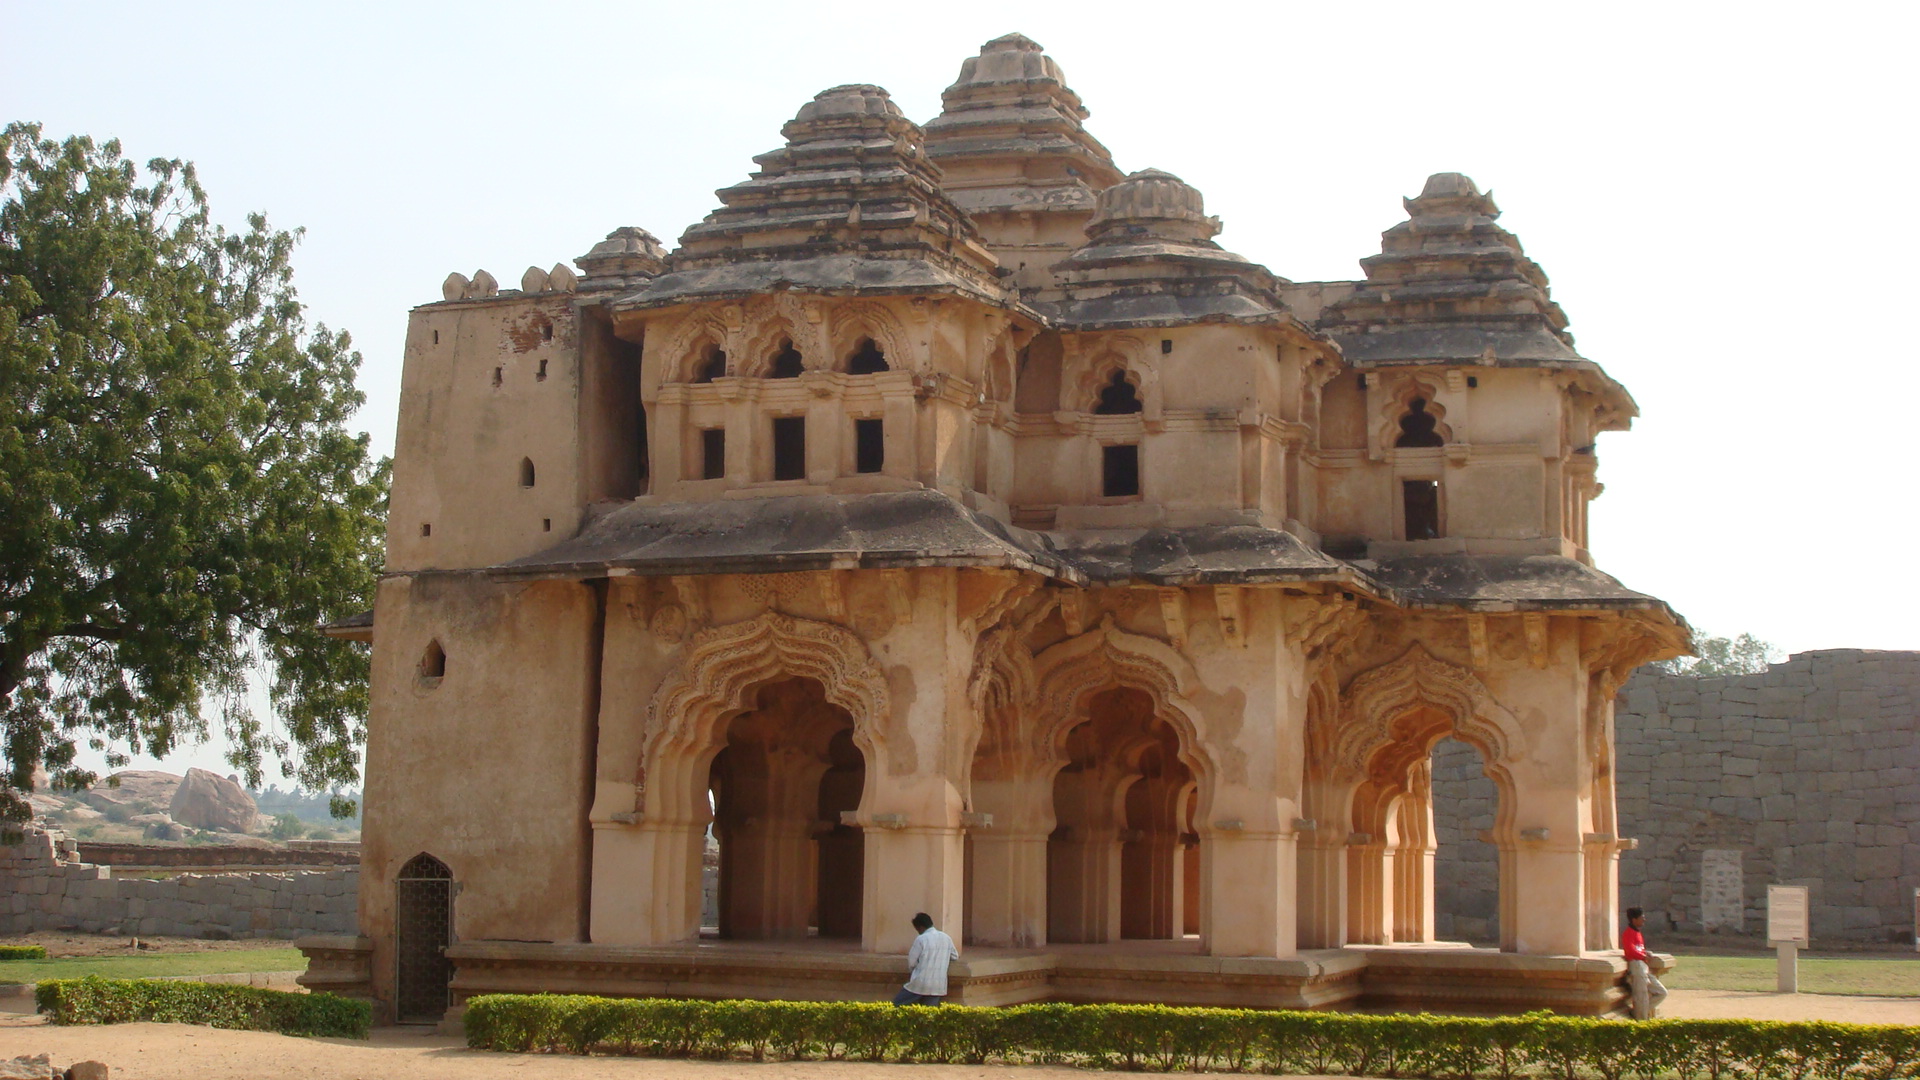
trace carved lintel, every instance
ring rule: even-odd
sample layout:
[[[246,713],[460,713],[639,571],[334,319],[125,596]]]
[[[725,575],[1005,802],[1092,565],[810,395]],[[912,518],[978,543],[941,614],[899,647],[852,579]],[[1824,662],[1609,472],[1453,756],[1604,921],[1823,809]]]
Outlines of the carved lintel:
[[[1187,621],[1186,602],[1184,590],[1171,587],[1165,587],[1158,590],[1160,608],[1169,640],[1172,644],[1184,649],[1187,643]]]
[[[1318,824],[1315,819],[1303,818],[1296,818],[1293,822],[1293,829],[1297,832],[1314,832],[1318,831]]]
[[[1534,827],[1520,830],[1519,836],[1524,840],[1536,842],[1544,842],[1550,838],[1550,829],[1546,827]]]
[[[1244,820],[1238,819],[1220,819],[1213,823],[1215,831],[1224,832],[1243,832],[1245,828]]]
[[[972,829],[979,829],[992,828],[994,821],[994,815],[990,813],[969,811],[960,813],[960,823],[962,827]]]
[[[1547,614],[1538,612],[1528,612],[1523,615],[1523,621],[1530,665],[1537,669],[1546,669],[1549,661],[1549,642]]]
[[[871,815],[871,824],[879,828],[893,830],[906,828],[909,824],[908,814],[900,813],[883,813]]]
[[[1370,845],[1374,842],[1374,834],[1363,832],[1350,832],[1347,837],[1346,842],[1348,846],[1362,847]]]
[[[881,570],[881,578],[896,622],[900,623],[911,622],[913,618],[913,581],[911,576],[906,570],[898,569]]]
[[[1219,586],[1214,589],[1215,605],[1222,638],[1227,644],[1236,647],[1246,647],[1244,616],[1241,601],[1241,590],[1235,587]]]
[[[1472,666],[1475,670],[1483,672],[1489,670],[1491,663],[1487,618],[1482,614],[1469,614],[1467,621],[1467,627]]]
[[[690,621],[696,625],[708,622],[708,612],[704,589],[700,578],[689,575],[679,575],[671,579],[676,594]]]
[[[1088,598],[1084,592],[1079,590],[1071,590],[1060,593],[1060,607],[1064,626],[1069,636],[1078,636],[1086,631],[1089,612]]]
[[[829,617],[837,621],[844,621],[847,616],[847,608],[844,584],[844,571],[825,571],[817,575],[823,606]]]

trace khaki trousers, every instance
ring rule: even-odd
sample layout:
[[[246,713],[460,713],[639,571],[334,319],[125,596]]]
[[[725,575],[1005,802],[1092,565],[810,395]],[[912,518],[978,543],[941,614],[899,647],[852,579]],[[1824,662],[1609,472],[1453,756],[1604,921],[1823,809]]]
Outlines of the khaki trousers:
[[[1661,1003],[1668,995],[1668,991],[1657,977],[1653,975],[1647,963],[1640,960],[1629,960],[1628,965],[1628,974],[1631,993],[1631,1008],[1634,1019],[1645,1020],[1654,1018]]]

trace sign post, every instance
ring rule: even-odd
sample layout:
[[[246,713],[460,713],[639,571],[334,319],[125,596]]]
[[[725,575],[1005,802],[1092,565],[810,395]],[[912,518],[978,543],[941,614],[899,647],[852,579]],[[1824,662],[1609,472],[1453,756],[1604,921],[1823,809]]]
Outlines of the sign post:
[[[1797,993],[1797,952],[1808,943],[1809,890],[1806,886],[1769,885],[1767,896],[1768,904],[1767,921],[1769,943],[1776,948],[1778,961],[1777,990],[1782,993]],[[1920,899],[1920,889],[1915,894]]]

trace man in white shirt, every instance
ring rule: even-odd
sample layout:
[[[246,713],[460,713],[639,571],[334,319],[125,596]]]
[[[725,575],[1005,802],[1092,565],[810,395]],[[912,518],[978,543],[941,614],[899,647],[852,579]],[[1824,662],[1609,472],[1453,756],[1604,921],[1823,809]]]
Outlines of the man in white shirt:
[[[948,964],[960,958],[950,936],[936,929],[930,916],[922,911],[913,917],[912,924],[919,932],[908,953],[910,976],[903,988],[894,998],[894,1005],[942,1005],[948,989],[947,984]]]

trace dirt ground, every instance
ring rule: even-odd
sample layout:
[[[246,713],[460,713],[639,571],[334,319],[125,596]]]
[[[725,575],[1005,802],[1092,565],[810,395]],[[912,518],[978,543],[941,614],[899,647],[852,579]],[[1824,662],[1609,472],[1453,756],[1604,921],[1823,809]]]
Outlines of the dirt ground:
[[[414,1080],[516,1080],[537,1076],[555,1080],[639,1078],[674,1080],[723,1080],[742,1075],[761,1080],[960,1080],[973,1077],[1000,1080],[1063,1080],[1090,1075],[1082,1069],[1043,1067],[888,1065],[840,1062],[747,1063],[505,1054],[466,1050],[458,1038],[428,1034],[418,1029],[379,1029],[370,1041],[302,1039],[254,1032],[232,1032],[182,1025],[144,1024],[62,1028],[48,1026],[38,1017],[0,1015],[0,1058],[47,1052],[59,1068],[85,1059],[106,1062],[117,1080],[364,1080],[401,1076]],[[1920,999],[1765,994],[1728,991],[1673,991],[1662,1014],[1675,1017],[1732,1017],[1920,1024]]]
[[[55,931],[42,931],[21,935],[0,935],[0,945],[38,945],[46,947],[49,958],[136,955],[155,952],[176,953],[225,951],[255,949],[284,949],[292,946],[290,941],[268,938],[233,940],[211,940],[196,938],[160,936],[139,938]]]

